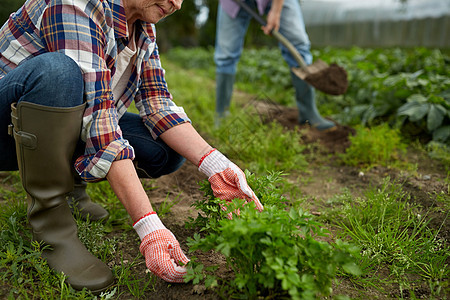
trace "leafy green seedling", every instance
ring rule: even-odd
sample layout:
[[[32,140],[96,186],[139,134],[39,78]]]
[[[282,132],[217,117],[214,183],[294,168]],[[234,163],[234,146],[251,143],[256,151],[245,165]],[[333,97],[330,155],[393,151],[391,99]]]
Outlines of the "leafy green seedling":
[[[354,256],[359,252],[357,248],[341,241],[330,243],[319,241],[315,238],[326,235],[326,231],[322,229],[321,224],[313,220],[313,216],[299,209],[282,210],[272,205],[266,205],[264,211],[259,213],[252,202],[243,206],[243,200],[235,200],[231,206],[231,210],[240,209],[240,214],[231,220],[223,219],[218,222],[217,232],[211,232],[203,238],[198,234],[187,241],[191,251],[199,250],[206,252],[213,250],[219,252],[225,256],[228,264],[234,272],[234,278],[223,283],[228,286],[231,294],[241,294],[248,298],[254,298],[258,296],[289,296],[294,299],[315,299],[319,295],[328,296],[332,290],[331,286],[339,268],[344,272],[355,275],[360,275],[359,267],[355,263]]]
[[[200,210],[198,218],[187,223],[193,227],[198,227],[202,230],[187,241],[191,252],[196,251],[217,251],[225,257],[228,265],[234,271],[234,279],[222,282],[231,297],[239,295],[246,298],[255,298],[259,296],[289,296],[294,299],[314,299],[318,295],[330,295],[332,282],[339,270],[347,274],[358,275],[360,272],[354,258],[358,252],[357,248],[341,241],[330,243],[317,240],[327,235],[327,231],[312,216],[284,198],[278,186],[282,181],[281,173],[271,173],[267,176],[257,177],[245,170],[248,182],[265,208],[261,213],[256,210],[253,202],[246,203],[241,199],[236,199],[229,203],[221,203],[222,200],[215,198],[208,182],[204,181],[201,188],[205,194],[205,199],[193,205]],[[208,277],[210,274],[201,263],[195,263],[185,280],[198,282],[208,279],[210,284],[220,282],[220,279]],[[225,217],[226,213],[220,209],[219,203],[227,206],[229,211],[235,212],[239,210],[239,214],[233,214],[233,219],[229,220]]]

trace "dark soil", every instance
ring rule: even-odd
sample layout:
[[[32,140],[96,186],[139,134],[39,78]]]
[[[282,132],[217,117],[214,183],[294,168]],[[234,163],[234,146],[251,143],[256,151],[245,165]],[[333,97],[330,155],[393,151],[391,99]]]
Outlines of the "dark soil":
[[[344,69],[336,64],[330,64],[329,67],[317,73],[313,73],[307,76],[305,80],[317,89],[325,93],[332,95],[340,95],[344,94],[347,90],[348,86],[347,73]]]

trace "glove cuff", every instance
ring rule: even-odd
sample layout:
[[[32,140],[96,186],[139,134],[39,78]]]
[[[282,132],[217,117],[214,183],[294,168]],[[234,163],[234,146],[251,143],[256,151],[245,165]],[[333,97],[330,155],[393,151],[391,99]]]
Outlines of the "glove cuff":
[[[217,173],[219,173],[223,171],[228,168],[229,168],[229,164],[230,162],[221,152],[216,149],[213,149],[213,150],[209,152],[203,157],[202,158],[199,163],[199,170],[210,178],[212,176]]]
[[[139,236],[141,241],[142,241],[145,236],[157,230],[163,229],[167,229],[166,228],[161,221],[157,215],[156,212],[152,212],[139,219],[133,226],[133,227]]]

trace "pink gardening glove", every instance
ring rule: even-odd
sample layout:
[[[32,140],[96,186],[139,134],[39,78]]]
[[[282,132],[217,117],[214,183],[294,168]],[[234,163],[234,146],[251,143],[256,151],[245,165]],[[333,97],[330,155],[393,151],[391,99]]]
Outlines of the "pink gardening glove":
[[[183,278],[187,271],[184,266],[180,266],[180,262],[184,265],[190,261],[185,255],[181,249],[179,244],[175,237],[162,223],[154,211],[139,220],[133,225],[133,227],[141,238],[140,250],[145,258],[147,267],[152,273],[168,282],[179,283],[185,282]]]
[[[215,197],[230,202],[235,198],[246,199],[246,203],[250,201],[254,202],[257,210],[261,212],[263,210],[263,206],[255,194],[247,183],[244,172],[216,149],[214,149],[203,156],[199,163],[199,170],[208,176],[208,180],[210,183]],[[232,213],[230,212],[227,217],[232,219]],[[222,206],[223,211],[227,211],[226,207]]]

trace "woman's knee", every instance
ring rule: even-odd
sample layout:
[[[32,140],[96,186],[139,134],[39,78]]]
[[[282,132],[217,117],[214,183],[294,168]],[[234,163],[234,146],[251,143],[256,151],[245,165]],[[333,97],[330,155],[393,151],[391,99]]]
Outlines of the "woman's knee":
[[[175,154],[172,158],[172,161],[169,167],[169,173],[166,174],[172,173],[176,171],[185,163],[186,159],[182,156],[176,153]]]
[[[66,55],[59,53],[52,52],[50,53],[43,54],[34,58],[35,62],[39,67],[35,70],[39,72],[39,76],[48,84],[53,86],[58,85],[59,88],[67,88],[72,86],[81,87],[83,86],[83,80],[82,76],[81,71],[77,63],[72,59]]]
[[[152,161],[138,158],[136,158],[135,166],[138,166],[139,171],[143,174],[148,175],[144,177],[156,178],[160,177],[164,175],[170,174],[178,170],[184,163],[186,161],[185,158],[180,155],[172,150],[162,149],[160,150],[164,150],[159,153],[157,161],[154,155]],[[144,173],[141,172],[144,171]]]
[[[170,174],[176,171],[184,164],[185,160],[185,158],[173,151],[168,151],[167,154],[167,159],[166,159],[164,164],[157,170],[155,170],[154,175],[151,177],[157,178],[164,175]]]
[[[46,94],[50,97],[43,99],[43,105],[68,107],[81,104],[83,100],[84,84],[80,68],[74,60],[64,54],[52,52],[40,55],[30,60],[28,66],[33,70],[29,77],[30,81],[34,81],[28,92],[39,95]],[[49,101],[57,103],[46,103]]]

